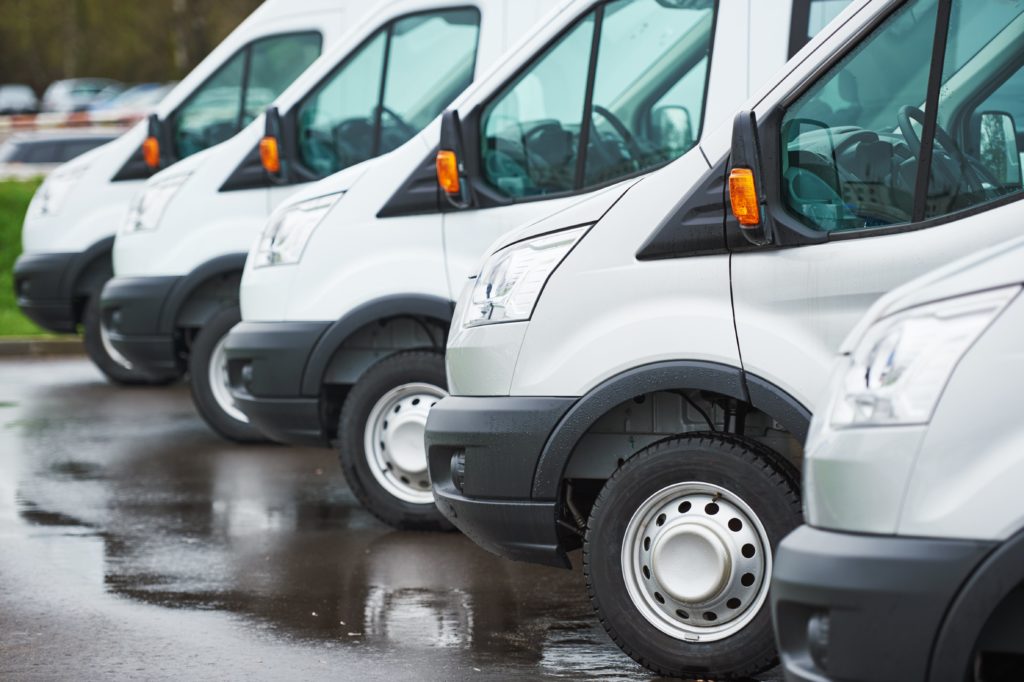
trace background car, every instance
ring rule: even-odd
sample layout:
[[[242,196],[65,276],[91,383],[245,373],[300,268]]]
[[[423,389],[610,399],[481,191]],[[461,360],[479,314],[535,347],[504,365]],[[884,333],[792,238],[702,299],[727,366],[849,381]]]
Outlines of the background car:
[[[44,93],[42,101],[42,110],[48,112],[73,112],[85,110],[92,104],[102,100],[111,98],[122,91],[124,87],[114,80],[102,78],[79,78],[56,81],[50,84]]]
[[[36,113],[39,107],[39,101],[33,89],[29,85],[15,84],[0,85],[0,115]]]
[[[111,98],[93,103],[89,106],[89,110],[105,112],[126,110],[135,111],[148,111],[156,106],[163,98],[178,82],[177,81],[167,83],[152,82],[133,85]]]
[[[98,131],[81,130],[69,131],[25,133],[13,135],[0,145],[0,181],[12,179],[24,179],[46,175],[61,164],[117,138],[121,132],[113,129]]]

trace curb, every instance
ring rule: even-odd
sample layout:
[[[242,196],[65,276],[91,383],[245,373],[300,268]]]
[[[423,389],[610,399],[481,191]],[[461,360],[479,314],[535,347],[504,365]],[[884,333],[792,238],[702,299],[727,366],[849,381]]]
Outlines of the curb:
[[[73,356],[84,354],[84,346],[81,337],[62,337],[54,338],[28,339],[24,338],[4,339],[0,338],[0,358]]]

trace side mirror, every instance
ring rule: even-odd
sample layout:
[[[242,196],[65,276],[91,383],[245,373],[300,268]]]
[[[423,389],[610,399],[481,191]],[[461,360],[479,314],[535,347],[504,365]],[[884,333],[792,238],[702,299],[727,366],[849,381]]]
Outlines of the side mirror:
[[[651,111],[649,127],[651,140],[660,149],[677,154],[687,151],[694,145],[694,139],[691,115],[686,107],[674,105],[667,105],[655,109]]]
[[[446,110],[442,116],[439,150],[436,157],[436,167],[438,184],[450,205],[458,209],[465,209],[471,206],[471,192],[465,170],[461,123],[458,112],[454,110]]]
[[[265,133],[259,144],[260,163],[273,181],[284,181],[282,155],[282,123],[279,111],[276,107],[269,107],[265,114]]]
[[[159,170],[161,163],[161,121],[155,113],[148,116],[148,129],[147,136],[142,145],[142,150],[143,158],[147,168],[153,172]]]
[[[743,234],[750,243],[760,246],[771,244],[774,236],[769,215],[765,209],[764,183],[757,129],[756,117],[752,111],[742,111],[734,118],[729,184],[729,192],[732,211],[738,222]]]
[[[980,114],[977,118],[978,157],[982,164],[1003,187],[1020,187],[1022,183],[1021,154],[1018,143],[1015,120],[1010,113],[998,111],[987,111]]]

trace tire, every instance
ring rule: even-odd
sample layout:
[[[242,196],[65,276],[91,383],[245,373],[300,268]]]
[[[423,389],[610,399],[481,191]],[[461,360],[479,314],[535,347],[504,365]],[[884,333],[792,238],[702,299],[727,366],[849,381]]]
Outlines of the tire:
[[[89,358],[111,383],[126,386],[151,386],[166,385],[179,379],[180,375],[161,376],[153,375],[135,368],[112,347],[107,340],[102,326],[99,306],[100,296],[98,291],[87,300],[84,312],[83,327],[83,344]]]
[[[441,514],[434,503],[426,466],[427,460],[423,437],[426,415],[432,405],[446,394],[447,384],[443,354],[430,351],[411,351],[396,354],[382,360],[368,370],[351,389],[341,410],[338,429],[339,461],[350,488],[362,505],[381,521],[397,529],[428,531],[448,531],[454,528]],[[399,415],[389,421],[388,415]]]
[[[603,487],[592,510],[584,543],[584,570],[589,597],[611,640],[638,663],[660,675],[670,677],[730,679],[751,677],[776,665],[777,658],[767,594],[773,554],[782,538],[802,522],[798,471],[778,453],[749,439],[724,434],[703,433],[671,438],[648,447],[624,463]],[[689,561],[690,571],[677,570]]]
[[[226,439],[239,443],[259,443],[268,441],[232,403],[226,379],[221,379],[219,384],[213,383],[218,380],[212,375],[221,373],[212,364],[223,365],[222,346],[224,339],[230,330],[241,321],[240,312],[236,306],[219,311],[202,327],[194,339],[189,356],[190,385],[193,401],[201,417],[213,430]]]

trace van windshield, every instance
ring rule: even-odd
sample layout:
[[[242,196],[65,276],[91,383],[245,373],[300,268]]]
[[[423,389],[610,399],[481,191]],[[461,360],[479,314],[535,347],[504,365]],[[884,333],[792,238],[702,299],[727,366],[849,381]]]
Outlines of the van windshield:
[[[652,168],[680,156],[694,146],[701,132],[714,23],[714,3],[710,0],[664,2],[657,0],[612,0],[581,18],[485,108],[482,125],[482,154],[485,176],[492,188],[511,198],[538,196],[597,186]]]

